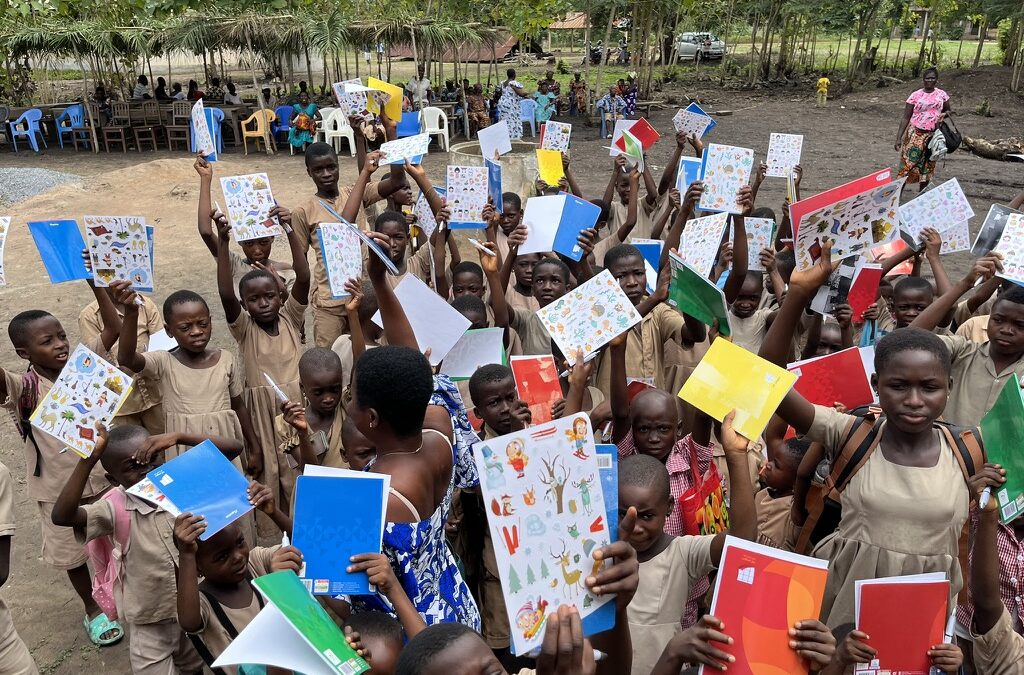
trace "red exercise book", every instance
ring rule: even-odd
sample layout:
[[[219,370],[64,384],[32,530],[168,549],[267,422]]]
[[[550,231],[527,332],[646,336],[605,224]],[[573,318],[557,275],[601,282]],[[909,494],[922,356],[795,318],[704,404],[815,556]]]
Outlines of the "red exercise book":
[[[950,583],[940,574],[926,574],[903,577],[883,578],[856,582],[857,602],[857,628],[869,636],[867,643],[877,651],[878,672],[889,672],[901,675],[929,675],[930,662],[927,652],[934,645],[942,643],[948,616],[947,608]]]
[[[868,264],[858,267],[855,271],[847,297],[847,303],[851,308],[854,321],[862,321],[864,312],[874,302],[878,296],[878,289],[882,276],[882,269],[880,265]]]
[[[645,152],[659,140],[660,134],[650,124],[645,118],[640,118],[629,127],[628,131],[639,140]],[[615,147],[622,152],[626,151],[624,139],[620,136],[615,143]]]
[[[872,403],[874,398],[859,348],[852,347],[832,354],[796,362],[789,365],[787,369],[799,376],[793,388],[813,404],[831,407],[837,402],[842,403],[848,410]]]
[[[509,359],[520,398],[530,407],[533,425],[542,424],[552,421],[551,408],[552,404],[563,397],[554,357],[549,356],[514,356]]]
[[[893,174],[891,169],[883,169],[869,175],[791,204],[789,207],[790,211],[790,220],[795,240],[802,217],[808,214],[847,198],[857,195],[877,187],[891,182]]]

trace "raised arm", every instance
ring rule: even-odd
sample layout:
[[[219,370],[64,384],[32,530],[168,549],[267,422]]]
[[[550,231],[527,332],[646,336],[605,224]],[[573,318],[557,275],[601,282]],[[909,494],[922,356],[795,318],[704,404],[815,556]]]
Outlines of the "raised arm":
[[[931,331],[943,320],[949,311],[959,299],[973,287],[978,278],[991,278],[1002,269],[1001,256],[997,253],[991,252],[985,256],[978,258],[965,276],[947,292],[935,300],[911,323],[912,327],[920,328]]]
[[[730,523],[728,534],[751,541],[757,539],[757,518],[754,500],[754,489],[751,482],[747,459],[747,449],[749,440],[739,435],[732,426],[736,414],[734,410],[726,415],[721,427],[720,438],[725,454],[728,472],[732,483],[730,491],[729,517]],[[719,533],[711,543],[711,561],[717,567],[720,563],[727,533]]]
[[[292,266],[295,276],[291,292],[291,296],[302,305],[308,304],[311,281],[310,271],[305,249],[298,233],[294,228],[290,227],[292,213],[283,207],[276,206],[271,211],[271,215],[276,215],[283,225],[287,223],[286,231],[292,259]]]
[[[938,231],[930,227],[924,229],[922,233],[925,245],[925,254],[930,267],[932,271],[936,286],[936,293],[941,296],[951,289],[952,285],[944,268],[941,258],[942,238]]]
[[[115,281],[110,286],[111,297],[115,303],[122,306],[123,318],[121,325],[121,332],[118,342],[117,360],[119,365],[134,373],[140,373],[145,367],[145,357],[137,352],[138,306],[134,301],[139,295],[130,289],[130,284],[126,281]]]
[[[211,164],[199,153],[193,166],[200,177],[200,186],[197,219],[197,225],[200,236],[207,248],[213,256],[217,255],[218,240],[211,224],[211,215],[213,208],[211,202],[211,192],[213,176],[213,170]]]
[[[195,634],[202,629],[202,621],[200,605],[199,577],[196,559],[198,537],[206,530],[206,523],[202,516],[195,516],[190,513],[182,513],[174,521],[173,539],[179,555],[176,580],[177,590],[177,621],[182,630]]]
[[[217,271],[217,282],[218,292],[225,314],[225,318],[230,325],[236,322],[242,311],[242,307],[237,297],[233,281],[229,251],[230,227],[226,217],[222,214],[217,216],[216,223],[218,230]]]
[[[687,141],[687,135],[683,132],[677,132],[675,137],[676,143],[668,163],[665,167],[660,181],[657,188],[659,196],[666,193],[674,186],[678,170],[678,165]]]
[[[431,247],[430,251],[433,256],[433,264],[434,276],[432,283],[436,292],[447,302],[450,292],[450,286],[446,272],[446,253],[450,244],[457,250],[457,245],[454,240],[449,229],[439,227],[431,235]]]
[[[363,203],[363,198],[366,187],[373,173],[377,170],[381,155],[379,152],[372,152],[367,155],[362,168],[351,190],[341,213],[342,217],[351,222],[355,222]]]
[[[569,156],[566,152],[562,152],[561,154],[563,170],[568,185],[572,194],[582,198],[583,196],[582,190],[574,175],[570,169],[570,160]]]
[[[645,191],[645,203],[648,208],[652,207],[656,204],[658,195],[658,187],[654,180],[650,165],[645,156],[643,176]]]
[[[701,182],[695,180],[688,188],[681,206],[670,229],[665,242],[659,262],[659,266],[663,268],[669,262],[669,252],[678,248],[683,230],[686,222],[692,214],[695,206],[702,194],[703,186]]]
[[[732,215],[733,235],[733,258],[732,269],[725,283],[723,290],[727,304],[734,302],[741,289],[748,270],[748,244],[745,226],[745,215],[750,213],[753,204],[752,191],[749,186],[744,186],[739,189],[738,199],[744,213]]]
[[[1008,205],[1011,209],[1019,210],[1024,204],[1024,190],[1020,191]]]
[[[372,253],[368,258],[367,265],[367,270],[377,298],[380,315],[385,337],[390,345],[403,346],[420,349],[410,323],[398,299],[386,278],[387,273],[386,266]],[[386,251],[389,244],[388,238],[375,231],[368,234]]]
[[[616,186],[620,172],[624,171],[626,162],[624,156],[620,155],[615,158],[611,175],[604,194],[603,199],[606,203],[611,204],[615,198]]]
[[[494,253],[494,255],[488,255],[482,251],[479,252],[480,265],[484,272],[489,290],[501,284],[499,273],[499,255],[496,244],[489,242],[483,244],[486,248]],[[507,303],[505,303],[504,311],[500,313],[492,306],[492,311],[494,311],[494,326],[504,328],[508,327],[510,322],[507,310]]]
[[[612,414],[612,442],[618,444],[626,437],[630,429],[630,407],[628,397],[628,387],[626,377],[625,357],[626,347],[626,333],[614,338],[608,347],[608,353],[610,373],[610,399]]]
[[[673,187],[668,190],[668,198],[670,202],[670,207],[665,209],[654,224],[650,235],[652,239],[661,239],[666,225],[674,213],[679,209],[681,200],[680,195],[677,189]]]
[[[81,499],[91,473],[103,454],[107,444],[107,430],[101,424],[97,424],[97,439],[90,457],[80,458],[67,481],[64,485],[51,512],[51,519],[54,525],[65,527],[85,528],[87,520],[87,511],[80,506]]]
[[[998,554],[997,533],[999,524],[998,505],[996,499],[990,499],[985,509],[977,511],[977,527],[974,535],[973,552],[970,568],[970,584],[971,594],[974,604],[973,631],[980,635],[984,635],[991,631],[1006,610],[1000,598],[1000,563]],[[988,484],[993,487],[999,487],[995,481],[989,480]],[[977,498],[975,492],[971,498]]]
[[[405,167],[405,171],[414,181],[424,196],[433,214],[437,215],[444,206],[444,201],[434,188],[421,165],[413,165],[406,159]]]

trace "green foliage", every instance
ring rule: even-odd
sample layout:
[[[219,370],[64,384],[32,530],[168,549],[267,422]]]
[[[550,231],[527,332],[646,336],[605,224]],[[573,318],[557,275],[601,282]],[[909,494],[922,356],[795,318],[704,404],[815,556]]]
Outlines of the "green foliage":
[[[571,73],[571,69],[566,63],[563,59],[558,59],[556,65],[556,73],[564,75]]]
[[[982,102],[977,107],[975,111],[979,116],[988,117],[993,117],[992,113],[990,103],[987,97],[982,100]]]

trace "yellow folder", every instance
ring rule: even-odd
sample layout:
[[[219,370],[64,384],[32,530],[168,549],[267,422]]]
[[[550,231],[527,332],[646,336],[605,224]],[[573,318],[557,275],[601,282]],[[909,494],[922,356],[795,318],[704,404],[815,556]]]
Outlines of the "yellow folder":
[[[396,122],[401,121],[402,110],[403,92],[402,88],[397,86],[370,76],[367,83],[369,88],[389,94],[391,98],[385,106],[385,111],[388,117]],[[368,110],[374,113],[379,112],[379,107],[371,95],[368,99]]]
[[[797,376],[724,339],[716,339],[708,351],[680,390],[678,396],[720,422],[733,409],[737,410],[734,425],[737,432],[749,440],[757,439],[763,432],[771,416],[794,384]]]
[[[559,151],[550,149],[536,149],[536,155],[539,175],[541,179],[551,187],[557,187],[560,179],[565,176],[563,167],[561,154]]]

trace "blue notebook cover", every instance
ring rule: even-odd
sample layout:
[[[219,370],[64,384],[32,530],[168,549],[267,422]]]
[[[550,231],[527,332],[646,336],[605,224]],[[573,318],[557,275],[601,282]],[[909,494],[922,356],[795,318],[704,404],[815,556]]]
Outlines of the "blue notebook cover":
[[[352,573],[345,572],[350,556],[362,553],[380,553],[382,543],[385,491],[383,478],[375,479],[372,473],[366,478],[303,475],[297,478],[295,493],[292,542],[302,553],[305,566],[303,580],[309,591],[316,595],[364,595],[373,593],[366,572]]]
[[[702,138],[707,136],[717,125],[713,118],[709,115],[695,102],[691,102],[689,106],[686,109],[687,111],[702,115],[711,119],[710,123],[702,136]]]
[[[613,444],[597,444],[596,449],[600,480],[604,496],[606,511],[606,515],[611,541],[616,541],[618,537],[618,524],[619,520],[618,505],[618,483],[617,479],[618,461],[618,447]],[[611,629],[615,624],[615,603],[611,602],[604,605],[596,611],[583,619],[583,631],[585,635],[593,635]]]
[[[583,250],[578,243],[578,238],[582,230],[595,227],[601,212],[600,207],[576,196],[563,192],[566,198],[557,232],[552,247],[555,252],[566,256],[575,261],[582,260]]]
[[[640,251],[645,261],[649,267],[648,274],[647,293],[653,293],[655,289],[651,285],[656,283],[657,276],[663,244],[663,242],[647,243],[639,243],[634,241],[630,243]],[[653,273],[654,279],[650,279]]]
[[[147,477],[181,512],[204,516],[208,528],[199,538],[204,541],[254,508],[248,501],[247,489],[249,482],[209,439],[148,473]]]
[[[397,138],[401,138],[421,134],[419,112],[404,112],[396,127]]]
[[[499,214],[503,211],[502,174],[500,163],[485,158],[485,163],[488,170],[488,195],[495,209]]]
[[[82,258],[82,252],[87,246],[75,220],[55,220],[53,221],[34,221],[28,223],[29,229],[52,284],[78,280],[92,279],[92,275],[88,271]]]
[[[702,158],[694,157],[682,157],[679,161],[676,186],[680,193],[680,198],[685,198],[686,191],[693,182],[700,180],[703,174],[703,162]]]

